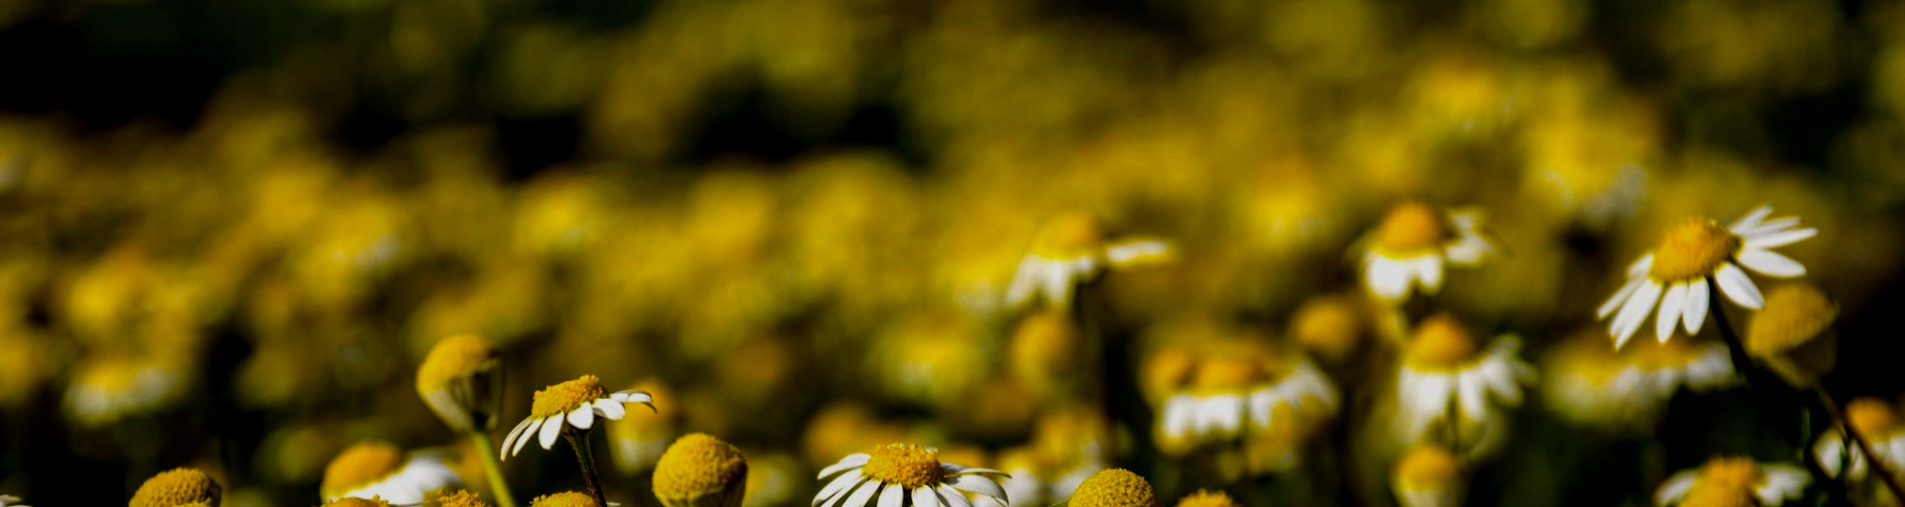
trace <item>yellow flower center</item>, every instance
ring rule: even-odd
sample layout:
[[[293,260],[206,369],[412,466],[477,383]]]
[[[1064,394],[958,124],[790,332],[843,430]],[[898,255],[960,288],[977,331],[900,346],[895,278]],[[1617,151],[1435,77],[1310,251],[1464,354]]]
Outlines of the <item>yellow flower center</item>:
[[[464,490],[460,490],[455,493],[438,497],[437,500],[439,507],[491,507],[488,503],[484,502],[475,494]]]
[[[1417,446],[1408,451],[1398,463],[1395,472],[1394,480],[1399,488],[1412,491],[1446,490],[1459,484],[1461,469],[1461,464],[1457,456],[1447,450],[1433,446]]]
[[[1862,397],[1853,400],[1845,405],[1845,414],[1848,424],[1861,435],[1878,436],[1890,433],[1896,426],[1896,416],[1889,404],[1877,398],[1867,397]]]
[[[1050,258],[1076,258],[1090,255],[1103,245],[1103,229],[1095,217],[1087,213],[1073,213],[1058,217],[1048,224],[1043,231],[1036,250],[1040,255]]]
[[[207,474],[194,468],[178,468],[157,474],[143,483],[129,502],[129,507],[172,507],[196,502],[203,503],[216,507],[222,499],[222,488]]]
[[[377,496],[370,499],[364,499],[352,497],[346,497],[324,504],[324,507],[388,507],[391,505]]]
[[[1378,248],[1390,252],[1409,252],[1437,246],[1451,234],[1443,216],[1438,210],[1424,203],[1411,201],[1395,205],[1384,218],[1379,227],[1376,240]]]
[[[740,451],[732,445],[706,434],[696,433],[682,437],[671,444],[659,459],[653,475],[653,490],[658,497],[666,499],[685,499],[719,492],[734,485],[744,484],[748,470],[746,459]]]
[[[1766,294],[1762,311],[1754,315],[1748,324],[1745,347],[1756,355],[1774,354],[1791,349],[1812,339],[1825,330],[1836,318],[1836,309],[1821,290],[1809,284],[1795,283],[1778,286]]]
[[[899,444],[895,443],[877,447],[862,470],[864,476],[889,484],[899,484],[908,489],[913,489],[921,486],[940,483],[944,477],[944,472],[938,459],[938,451],[911,444]]]
[[[1445,314],[1438,314],[1425,319],[1421,324],[1407,348],[1408,361],[1414,365],[1440,369],[1458,367],[1473,359],[1478,351],[1478,345],[1463,325],[1453,317]]]
[[[1740,457],[1738,458],[1715,458],[1711,460],[1702,467],[1696,480],[1699,485],[1720,485],[1744,487],[1750,489],[1761,481],[1762,473],[1757,464],[1749,458]]]
[[[77,384],[108,392],[122,392],[130,389],[144,367],[135,360],[114,354],[102,354],[91,358],[85,363],[78,375]]]
[[[1225,494],[1221,492],[1212,492],[1201,489],[1195,493],[1180,500],[1176,507],[1236,507],[1235,502]]]
[[[557,384],[534,393],[531,416],[535,418],[544,418],[573,411],[583,405],[609,396],[596,377],[592,375],[585,375],[577,379]]]
[[[472,335],[458,335],[441,340],[434,346],[420,366],[417,374],[416,383],[419,391],[435,390],[445,386],[455,379],[468,377],[482,370],[494,358],[494,352],[482,339]]]
[[[1728,484],[1697,484],[1689,489],[1678,505],[1682,507],[1754,507],[1757,503],[1757,499],[1753,494],[1752,489],[1740,485]]]
[[[579,492],[570,491],[538,497],[532,500],[531,507],[601,507],[592,496]]]
[[[1335,297],[1324,297],[1311,300],[1300,307],[1293,319],[1292,331],[1295,339],[1307,349],[1321,353],[1333,359],[1337,359],[1353,351],[1357,345],[1362,331],[1361,320],[1354,302],[1347,298]]]
[[[1260,369],[1251,358],[1233,355],[1222,355],[1207,358],[1201,362],[1193,377],[1192,385],[1199,388],[1218,388],[1241,387],[1258,378]]]
[[[1669,229],[1656,249],[1650,275],[1654,279],[1666,282],[1681,282],[1702,278],[1711,274],[1724,262],[1731,258],[1740,249],[1741,239],[1711,220],[1699,219],[1688,219]]]
[[[383,479],[398,471],[405,459],[402,453],[396,446],[383,442],[370,441],[358,443],[344,450],[331,461],[325,471],[320,490],[326,496],[336,496]]]
[[[1069,502],[1072,507],[1160,507],[1161,502],[1150,484],[1142,477],[1128,470],[1115,468],[1099,471],[1084,481],[1074,490]]]

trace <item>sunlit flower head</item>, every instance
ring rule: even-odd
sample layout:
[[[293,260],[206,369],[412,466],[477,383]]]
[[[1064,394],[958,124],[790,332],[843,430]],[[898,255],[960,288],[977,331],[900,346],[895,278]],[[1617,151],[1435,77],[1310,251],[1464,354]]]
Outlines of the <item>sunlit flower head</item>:
[[[1754,314],[1747,323],[1743,346],[1750,356],[1764,363],[1788,382],[1799,387],[1809,385],[1832,370],[1836,363],[1836,339],[1829,329],[1837,315],[1837,308],[1818,287],[1802,283],[1791,283],[1777,286],[1766,294],[1763,311]]]
[[[1227,495],[1222,492],[1212,492],[1201,489],[1194,493],[1181,499],[1176,507],[1238,507],[1237,503]]]
[[[467,432],[493,427],[492,409],[496,390],[492,384],[492,373],[500,363],[494,350],[480,338],[472,335],[458,335],[443,339],[434,346],[419,367],[415,382],[418,393],[433,412],[455,431]]]
[[[1475,267],[1500,252],[1499,248],[1482,228],[1483,215],[1477,210],[1447,211],[1419,202],[1410,201],[1393,206],[1371,236],[1366,239],[1366,246],[1362,261],[1364,285],[1370,292],[1385,301],[1398,302],[1406,300],[1414,287],[1424,294],[1435,294],[1442,287],[1446,266]]]
[[[1455,507],[1461,505],[1466,491],[1464,468],[1458,456],[1446,449],[1430,445],[1418,445],[1408,450],[1396,464],[1391,477],[1391,489],[1402,507]]]
[[[1664,343],[1645,341],[1619,351],[1607,346],[1605,336],[1598,330],[1589,330],[1552,349],[1543,362],[1541,384],[1546,405],[1563,418],[1580,424],[1631,433],[1642,433],[1652,428],[1675,393],[1683,387],[1697,391],[1707,391],[1736,383],[1729,352],[1724,344],[1677,340]]]
[[[1739,306],[1757,310],[1764,304],[1761,292],[1740,266],[1768,276],[1787,278],[1805,275],[1805,268],[1793,260],[1770,250],[1812,237],[1818,230],[1800,226],[1798,217],[1765,220],[1772,207],[1763,205],[1725,228],[1711,220],[1698,218],[1685,220],[1669,228],[1657,248],[1628,267],[1628,282],[1596,311],[1600,319],[1612,318],[1607,329],[1619,348],[1635,334],[1657,307],[1656,340],[1667,341],[1678,327],[1690,335],[1698,334],[1709,312],[1710,284]]]
[[[423,502],[428,494],[441,488],[462,486],[461,478],[444,458],[426,454],[407,455],[395,446],[384,442],[369,441],[356,444],[339,453],[326,468],[320,489],[321,496],[328,501],[349,497],[366,499],[375,497],[400,504],[413,504]]]
[[[1133,472],[1119,468],[1114,468],[1095,473],[1080,484],[1073,493],[1068,503],[1071,507],[1161,507],[1161,501],[1148,481]]]
[[[135,493],[129,503],[130,507],[171,507],[197,503],[201,503],[216,507],[222,502],[222,488],[211,476],[202,471],[192,468],[178,468],[157,474],[144,482]]]
[[[1779,464],[1759,464],[1746,457],[1715,457],[1699,468],[1680,471],[1667,478],[1655,495],[1655,502],[1661,506],[1705,507],[1752,506],[1774,507],[1789,499],[1798,497],[1810,480],[1806,471],[1795,466]]]
[[[100,426],[129,417],[160,411],[183,399],[187,389],[187,379],[177,366],[158,358],[147,356],[131,356],[110,352],[91,355],[78,364],[66,394],[64,406],[69,417],[83,426]]]
[[[489,503],[483,501],[474,493],[464,490],[459,490],[455,492],[440,496],[435,499],[439,507],[492,507]]]
[[[1004,504],[1011,503],[999,481],[1006,474],[996,470],[940,462],[938,450],[910,444],[888,444],[877,447],[871,454],[852,454],[819,472],[818,478],[828,482],[814,498],[813,505],[820,507],[864,507],[878,504],[890,507],[898,505],[916,507],[937,506],[960,507],[971,505],[963,492],[992,497]]]
[[[1168,262],[1173,258],[1173,247],[1165,241],[1144,238],[1107,240],[1103,226],[1096,217],[1084,212],[1059,216],[1045,227],[1033,248],[1021,261],[1006,294],[1006,306],[1017,308],[1037,297],[1058,308],[1068,308],[1074,290],[1078,284],[1094,280],[1108,268]]]
[[[1232,338],[1221,338],[1202,344],[1168,384],[1158,410],[1158,447],[1171,455],[1186,452],[1202,443],[1231,441],[1247,431],[1272,428],[1278,416],[1301,417],[1305,422],[1334,417],[1341,396],[1326,375],[1307,358],[1265,343],[1261,336]],[[1172,368],[1169,355],[1160,355],[1165,362],[1152,366],[1153,371]]]
[[[531,503],[531,507],[604,507],[597,502],[595,498],[585,492],[567,491],[534,498]]]
[[[749,470],[748,462],[738,448],[706,434],[694,433],[682,437],[674,442],[662,456],[656,466],[653,481],[654,494],[667,507],[739,507],[744,500]]]
[[[654,417],[627,417],[607,423],[607,434],[611,459],[616,463],[616,469],[626,473],[636,473],[650,470],[677,436],[678,409],[672,404],[655,406]],[[671,392],[655,381],[651,380],[638,383],[631,387],[636,391],[650,393],[651,397],[669,399]]]
[[[550,449],[565,428],[572,428],[576,431],[586,431],[592,428],[597,415],[613,420],[620,420],[625,414],[624,403],[642,403],[654,410],[651,394],[639,391],[607,392],[594,375],[585,375],[577,379],[553,385],[534,393],[530,416],[516,426],[502,442],[501,458],[506,459],[517,454],[534,437],[543,449]]]
[[[1901,425],[1896,410],[1887,402],[1878,398],[1864,397],[1847,402],[1844,407],[1844,416],[1850,428],[1864,438],[1888,470],[1896,470],[1905,463],[1905,425]],[[1866,454],[1845,439],[1841,428],[1835,426],[1825,429],[1812,449],[1822,469],[1830,476],[1837,477],[1843,472],[1849,481],[1865,481],[1870,475]]]
[[[1450,424],[1456,426],[1456,437],[1466,441],[1449,443],[1460,449],[1476,445],[1475,429],[1498,418],[1498,408],[1518,406],[1522,399],[1522,386],[1535,380],[1534,369],[1517,357],[1521,344],[1514,336],[1501,336],[1485,348],[1461,322],[1448,314],[1430,316],[1421,323],[1406,347],[1396,382],[1401,434],[1404,441],[1417,441],[1438,424],[1446,430]],[[1457,416],[1458,421],[1448,421],[1450,414]]]

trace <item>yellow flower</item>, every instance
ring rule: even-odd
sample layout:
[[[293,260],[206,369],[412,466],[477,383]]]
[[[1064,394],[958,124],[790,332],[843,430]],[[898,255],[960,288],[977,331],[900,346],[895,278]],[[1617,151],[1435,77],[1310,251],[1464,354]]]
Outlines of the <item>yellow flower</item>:
[[[470,491],[459,490],[451,494],[437,497],[438,507],[491,507],[491,505],[483,501],[475,494]]]
[[[1195,493],[1180,500],[1176,507],[1238,507],[1236,503],[1227,495],[1221,492],[1212,492],[1200,489]]]
[[[1829,329],[1837,315],[1837,308],[1819,288],[1802,282],[1776,287],[1767,294],[1763,311],[1754,314],[1748,322],[1743,345],[1749,355],[1765,363],[1788,382],[1796,386],[1807,386],[1831,371],[1836,362],[1836,339]]]
[[[1168,243],[1160,240],[1139,238],[1133,239],[1107,240],[1103,226],[1096,217],[1085,213],[1072,213],[1055,218],[1041,234],[1032,251],[1023,258],[1007,291],[1005,300],[1008,307],[1018,307],[1039,296],[1055,308],[1069,308],[1072,292],[1078,284],[1095,280],[1108,267],[1120,267],[1170,262],[1174,248]]]
[[[154,475],[142,484],[129,502],[130,507],[173,507],[196,503],[202,503],[217,507],[222,500],[222,487],[203,471],[191,468],[178,468]]]
[[[1101,471],[1082,482],[1072,494],[1069,504],[1074,507],[1161,507],[1161,502],[1149,482],[1142,477],[1127,470],[1114,468]]]
[[[496,354],[481,338],[471,335],[458,335],[443,339],[434,346],[419,367],[416,377],[416,389],[428,407],[453,429],[463,433],[493,427],[493,419],[489,411],[493,404],[492,397],[496,391],[490,374],[499,364]]]
[[[1715,457],[1698,469],[1683,470],[1669,477],[1656,493],[1655,502],[1662,506],[1678,505],[1685,507],[1718,507],[1745,506],[1775,507],[1787,499],[1799,496],[1810,481],[1808,473],[1802,469],[1788,465],[1754,463],[1750,458],[1736,457]]]
[[[569,491],[538,497],[532,500],[531,507],[601,507],[593,497],[588,494],[574,491]]]
[[[653,480],[655,496],[667,507],[740,507],[745,497],[749,464],[742,453],[732,445],[705,434],[693,433],[676,440],[662,456],[656,466]]]
[[[1403,441],[1417,441],[1438,423],[1444,426],[1454,425],[1464,433],[1473,433],[1474,429],[1489,429],[1499,417],[1498,407],[1515,407],[1522,401],[1522,385],[1534,380],[1534,370],[1518,358],[1519,340],[1512,336],[1501,336],[1485,349],[1463,324],[1451,315],[1433,315],[1420,323],[1414,336],[1407,345],[1395,385],[1401,416],[1399,421]],[[1478,445],[1477,441],[1451,442],[1464,447]],[[1457,434],[1458,438],[1469,440],[1476,436]],[[1453,413],[1459,420],[1448,420]]]
[[[1448,212],[1420,202],[1400,203],[1391,209],[1367,243],[1363,259],[1364,286],[1384,301],[1397,302],[1406,300],[1412,287],[1418,287],[1423,294],[1439,293],[1444,277],[1445,265],[1471,267],[1479,265],[1500,250],[1482,229],[1482,213],[1474,210]]]
[[[585,432],[593,427],[595,416],[599,415],[610,420],[620,420],[625,414],[623,403],[641,403],[653,409],[652,396],[645,392],[633,391],[607,392],[594,375],[585,375],[577,379],[550,386],[535,393],[530,416],[516,426],[506,437],[502,444],[501,454],[503,459],[516,455],[534,437],[545,450],[550,449],[566,426]]]
[[[428,494],[441,488],[460,486],[462,479],[442,457],[429,455],[407,456],[395,446],[386,442],[368,441],[356,444],[339,453],[326,468],[320,489],[321,496],[328,501],[347,497],[364,498],[379,498],[401,504],[414,504],[424,501]]]
[[[1456,507],[1462,503],[1466,487],[1463,476],[1463,467],[1456,454],[1440,447],[1423,445],[1411,448],[1397,464],[1392,477],[1391,486],[1398,501],[1404,507]]]
[[[1785,278],[1801,276],[1807,271],[1801,264],[1770,250],[1815,236],[1817,229],[1798,227],[1799,219],[1794,216],[1765,221],[1771,206],[1761,206],[1725,228],[1708,219],[1689,219],[1670,228],[1654,251],[1642,257],[1628,268],[1628,282],[1596,311],[1601,320],[1612,316],[1608,330],[1618,349],[1634,335],[1657,306],[1656,339],[1665,342],[1679,326],[1689,335],[1698,334],[1709,310],[1710,283],[1717,284],[1720,292],[1739,306],[1757,310],[1763,306],[1762,294],[1740,266],[1771,276]]]
[[[1002,503],[1010,503],[998,479],[1006,474],[996,470],[940,462],[938,450],[907,444],[896,444],[877,446],[872,453],[853,454],[822,470],[817,477],[828,482],[815,497],[815,504],[825,503],[842,507],[868,507],[877,494],[882,499],[897,499],[909,494],[915,507],[933,507],[966,504],[947,499],[956,497],[963,501],[965,492],[996,498]]]

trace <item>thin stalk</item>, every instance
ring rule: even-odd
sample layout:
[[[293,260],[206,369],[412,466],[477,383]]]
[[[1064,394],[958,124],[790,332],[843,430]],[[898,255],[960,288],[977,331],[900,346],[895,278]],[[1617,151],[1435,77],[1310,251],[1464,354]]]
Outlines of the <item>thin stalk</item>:
[[[588,434],[586,430],[573,430],[565,427],[562,433],[576,453],[582,473],[586,487],[598,505],[608,505],[602,491],[591,449],[587,438]]]
[[[481,456],[487,479],[490,485],[492,496],[496,498],[499,507],[518,507],[501,471],[498,455],[494,450],[493,442],[487,431],[479,430],[469,432],[477,449],[477,453]]]
[[[1839,427],[1846,439],[1850,440],[1865,457],[1871,474],[1878,475],[1896,498],[1905,499],[1905,487],[1901,487],[1899,479],[1890,472],[1889,468],[1872,449],[1870,445],[1862,435],[1848,424],[1843,415],[1842,409],[1821,386],[1815,384],[1812,389],[1818,400]]]

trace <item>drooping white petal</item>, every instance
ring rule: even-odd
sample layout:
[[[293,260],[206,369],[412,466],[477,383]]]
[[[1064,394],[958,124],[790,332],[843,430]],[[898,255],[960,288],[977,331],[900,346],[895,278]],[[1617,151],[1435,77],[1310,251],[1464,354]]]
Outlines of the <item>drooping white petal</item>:
[[[1773,208],[1769,205],[1761,205],[1744,215],[1733,223],[1728,226],[1728,229],[1735,232],[1752,228],[1758,226],[1763,219],[1770,214]]]
[[[1009,475],[1004,472],[996,469],[979,467],[965,467],[957,465],[945,464],[946,466],[957,467],[957,470],[948,469],[947,476],[960,475],[975,475],[984,474]]]
[[[512,429],[503,440],[499,454],[499,459],[506,459],[509,454],[509,450],[513,447],[519,437],[523,436],[525,431],[533,431],[533,429],[529,429],[532,425],[539,424],[540,419],[525,419]]]
[[[525,429],[523,434],[518,437],[510,450],[511,456],[518,455],[523,448],[531,441],[538,430],[546,421],[546,419],[530,419],[530,422]]]
[[[1047,299],[1047,303],[1059,308],[1063,308],[1069,306],[1077,274],[1072,272],[1071,264],[1060,262],[1046,262],[1041,269],[1041,273],[1044,295]]]
[[[836,463],[825,468],[819,472],[816,479],[823,479],[829,476],[846,471],[851,469],[863,467],[869,459],[871,455],[864,453],[857,453],[848,456]]]
[[[1465,420],[1481,420],[1486,414],[1486,394],[1483,377],[1476,373],[1463,373],[1457,377],[1457,403],[1461,414]],[[1460,421],[1450,423],[1457,425]]]
[[[1442,286],[1444,272],[1443,257],[1435,255],[1425,255],[1411,262],[1416,277],[1420,280],[1424,294],[1436,294]]]
[[[1679,471],[1664,481],[1655,496],[1656,505],[1665,507],[1679,502],[1693,486],[1697,477],[1698,469]]]
[[[862,481],[863,477],[859,469],[854,468],[827,483],[814,498],[811,505],[818,506],[833,499],[837,496],[844,494],[853,486],[858,484]]]
[[[887,484],[881,491],[878,500],[878,507],[902,507],[905,501],[905,487],[897,483]]]
[[[1610,326],[1610,332],[1615,340],[1615,345],[1617,349],[1624,345],[1644,323],[1647,316],[1654,308],[1664,289],[1658,282],[1648,280],[1630,297]]]
[[[1623,303],[1643,284],[1647,282],[1647,279],[1643,277],[1637,277],[1631,279],[1611,297],[1606,300],[1596,311],[1597,319],[1605,319],[1616,310],[1622,307]]]
[[[1706,279],[1702,278],[1687,283],[1688,289],[1682,316],[1682,320],[1688,336],[1697,335],[1703,325],[1709,306],[1710,289]]]
[[[988,496],[1000,499],[1002,503],[1008,503],[1005,490],[996,482],[988,478],[977,475],[962,475],[950,479],[952,487],[981,495]]]
[[[850,495],[846,496],[843,502],[838,505],[841,507],[867,507],[873,496],[883,485],[880,481],[873,480],[869,480],[862,483],[854,489]]]
[[[566,419],[568,423],[578,429],[585,430],[591,429],[594,421],[594,408],[592,404],[585,404],[567,413]]]
[[[539,445],[546,450],[552,448],[564,424],[564,414],[557,414],[549,417],[545,420],[538,435],[539,439]]]
[[[1196,399],[1188,394],[1180,394],[1167,399],[1163,408],[1162,429],[1165,436],[1175,439],[1187,436],[1197,421]]]
[[[1742,249],[1738,255],[1738,260],[1741,265],[1760,273],[1775,277],[1788,278],[1801,276],[1806,273],[1805,267],[1799,263],[1783,255],[1766,250],[1751,247]]]
[[[1755,491],[1762,505],[1776,505],[1782,503],[1785,499],[1798,496],[1810,481],[1808,473],[1794,466],[1775,464],[1762,464],[1760,467],[1764,476],[1761,484]]]
[[[1659,313],[1655,316],[1657,341],[1664,343],[1668,341],[1676,327],[1680,325],[1681,314],[1684,308],[1687,296],[1688,285],[1683,283],[1676,283],[1667,289],[1659,306]]]
[[[1743,247],[1750,248],[1769,249],[1787,245],[1813,237],[1818,233],[1816,228],[1804,228],[1773,232],[1743,238]]]
[[[954,507],[973,507],[970,501],[961,493],[949,485],[944,484],[940,484],[935,487],[935,490],[947,505]]]
[[[1762,309],[1763,304],[1763,296],[1748,276],[1738,267],[1730,263],[1723,263],[1714,276],[1724,296],[1743,307],[1756,310]]]
[[[610,420],[621,420],[625,415],[625,410],[621,403],[611,399],[603,399],[595,401],[592,405],[594,409],[604,417]]]

